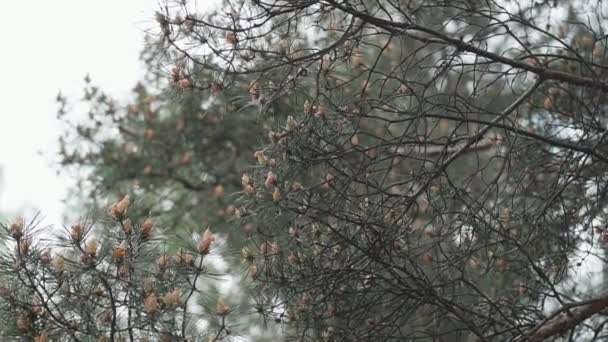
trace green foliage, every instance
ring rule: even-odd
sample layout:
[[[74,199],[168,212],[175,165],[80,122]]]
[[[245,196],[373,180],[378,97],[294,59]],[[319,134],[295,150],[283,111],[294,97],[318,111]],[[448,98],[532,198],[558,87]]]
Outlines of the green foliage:
[[[604,336],[601,320],[557,322],[546,314],[547,303],[577,306],[580,298],[594,294],[566,287],[582,246],[599,244],[590,227],[605,220],[606,190],[605,109],[604,55],[603,18],[582,26],[581,12],[565,1],[513,5],[510,1],[307,1],[275,2],[223,1],[221,10],[197,14],[189,1],[174,2],[156,15],[161,31],[141,54],[149,72],[126,103],[118,103],[87,79],[82,102],[74,108],[61,96],[59,116],[69,127],[60,139],[62,167],[85,175],[70,200],[106,210],[110,200],[128,194],[137,201],[128,214],[134,218],[156,217],[155,239],[142,239],[141,224],[132,225],[137,237],[127,236],[119,202],[111,207],[115,220],[103,223],[97,233],[101,248],[87,257],[87,245],[68,236],[62,240],[76,280],[75,297],[82,297],[110,278],[117,291],[128,294],[127,311],[141,312],[126,329],[183,338],[197,331],[190,325],[188,335],[178,328],[181,305],[151,316],[145,307],[150,294],[143,279],[153,279],[155,295],[177,288],[203,294],[199,318],[229,340],[234,325],[239,334],[270,338],[279,326],[287,336],[307,340],[386,340],[455,341],[525,339],[535,341],[572,330],[572,336]],[[26,284],[17,291],[7,291],[24,302],[40,287],[61,288],[62,276],[35,244],[3,256],[9,284]],[[83,321],[67,334],[116,336],[93,321],[93,313],[100,308],[86,296],[84,305],[63,294],[58,308]],[[217,301],[228,276],[240,285],[231,291],[230,316],[226,322]],[[132,282],[122,282],[115,252],[122,243],[137,244],[124,250],[134,262],[126,271]],[[44,324],[19,328],[32,336],[59,334],[51,319],[35,317]],[[556,27],[540,25],[537,18],[552,14],[556,7],[568,15],[569,24]],[[159,257],[191,254],[194,264],[164,263],[178,268],[166,273],[159,265]],[[219,263],[200,268],[212,242],[210,230],[193,240],[193,233],[209,228],[216,234],[212,250]],[[8,271],[21,258],[27,263],[16,269],[46,281],[24,282]],[[224,273],[216,281],[197,282],[199,274]],[[8,308],[29,319],[32,313],[7,302]],[[254,332],[270,322],[268,332]],[[249,313],[261,314],[263,324]],[[152,330],[157,322],[164,330]]]
[[[227,298],[201,291],[198,283],[222,276],[212,271],[212,254],[216,238],[209,232],[197,236],[197,240],[189,239],[176,254],[166,254],[162,240],[156,237],[159,229],[151,219],[134,216],[129,209],[130,200],[126,197],[111,207],[111,217],[95,222],[83,222],[49,236],[49,230],[37,225],[36,218],[27,224],[22,218],[2,226],[5,239],[10,242],[0,257],[0,271],[3,281],[0,291],[4,312],[13,317],[5,321],[10,329],[3,330],[3,337],[20,336],[40,341],[57,340],[90,341],[119,340],[158,340],[165,341],[189,339],[199,340],[208,335],[210,341],[220,340],[231,334],[228,316],[237,312]],[[200,325],[203,321],[207,323],[206,328]]]
[[[270,90],[268,108],[287,97],[295,109],[285,121],[272,126],[271,141],[258,156],[258,165],[242,177],[244,221],[258,228],[243,252],[267,315],[285,323],[290,335],[312,340],[441,340],[458,341],[519,338],[537,340],[564,332],[564,324],[545,321],[544,304],[551,299],[562,305],[566,297],[594,295],[564,288],[582,245],[598,245],[598,238],[586,233],[594,220],[604,221],[604,199],[582,200],[604,188],[604,152],[595,149],[602,145],[605,100],[602,95],[608,88],[601,78],[606,66],[595,63],[602,58],[606,43],[600,40],[604,18],[583,27],[584,14],[567,2],[515,4],[509,2],[461,1],[362,1],[227,2],[232,11],[198,15],[189,12],[188,4],[177,4],[157,17],[164,24],[163,37],[170,50],[199,66],[222,70],[227,87],[256,77],[255,87]],[[539,17],[552,14],[556,6],[570,15],[570,23],[559,27],[539,24]],[[603,333],[599,320],[588,331],[577,323],[576,334]]]

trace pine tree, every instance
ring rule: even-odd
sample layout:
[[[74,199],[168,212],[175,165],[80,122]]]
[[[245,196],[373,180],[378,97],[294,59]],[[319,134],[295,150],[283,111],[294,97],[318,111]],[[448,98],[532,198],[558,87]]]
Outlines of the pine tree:
[[[210,269],[210,256],[216,245],[215,235],[208,230],[193,240],[181,243],[185,246],[173,255],[162,252],[162,239],[157,239],[154,219],[147,217],[138,217],[131,212],[131,202],[128,194],[110,207],[108,220],[103,222],[83,221],[61,231],[54,231],[50,245],[48,231],[42,230],[35,218],[29,222],[20,217],[7,224],[2,224],[3,237],[9,243],[0,255],[0,274],[3,280],[0,290],[2,313],[8,315],[3,322],[2,338],[19,338],[30,341],[170,341],[187,339],[216,341],[224,339],[232,333],[227,323],[233,310],[222,296],[211,305],[213,289],[201,290],[199,282],[212,280],[215,274]]]
[[[18,220],[4,225],[7,237],[17,244],[0,259],[9,288],[0,294],[20,336],[72,339],[84,337],[180,339],[204,337],[229,340],[254,325],[248,313],[256,312],[283,328],[285,335],[303,340],[468,341],[557,339],[567,332],[573,340],[605,340],[602,311],[608,304],[604,290],[578,285],[572,275],[586,255],[598,253],[605,240],[605,113],[605,38],[601,35],[604,19],[592,0],[576,6],[568,2],[452,1],[422,0],[394,1],[268,1],[224,1],[218,10],[200,14],[190,1],[172,2],[156,16],[161,33],[142,54],[150,70],[147,81],[137,86],[132,102],[122,106],[88,81],[84,101],[89,109],[84,120],[76,118],[62,97],[59,116],[74,125],[61,140],[63,164],[86,174],[74,199],[87,198],[93,206],[110,210],[111,218],[85,237],[70,230],[54,239],[63,243],[71,277],[78,288],[57,296],[57,305],[38,289],[62,289],[65,274],[56,269],[61,252],[46,255],[33,226]],[[186,311],[183,293],[200,291],[191,271],[210,276],[225,272],[239,279],[239,270],[255,285],[255,304],[247,295],[220,301],[213,288],[203,289],[214,305],[208,316]],[[107,307],[123,306],[128,318],[104,325],[94,319]],[[208,331],[190,324],[184,333],[180,314],[213,322]],[[223,256],[231,267],[226,271],[212,263],[197,267],[210,253]],[[155,217],[154,240],[146,236],[147,216]],[[101,285],[101,308],[88,295]],[[124,194],[136,199],[125,218]],[[112,299],[113,290],[128,297],[123,303]],[[544,19],[562,15],[558,26]],[[583,20],[592,9],[597,20]],[[229,256],[239,249],[241,260]],[[50,312],[66,313],[69,320]]]
[[[61,96],[57,99],[60,106],[58,116],[67,128],[60,139],[61,171],[73,173],[79,177],[78,187],[72,191],[72,209],[79,213],[84,208],[95,208],[102,213],[114,199],[129,194],[136,204],[131,209],[137,217],[151,216],[155,218],[157,227],[156,236],[165,242],[157,247],[167,254],[175,254],[184,248],[183,244],[206,229],[213,231],[221,242],[214,251],[215,262],[206,265],[218,278],[200,285],[206,288],[207,295],[217,297],[227,281],[237,284],[228,289],[233,310],[231,324],[241,326],[242,330],[234,333],[256,336],[260,339],[275,336],[276,328],[265,329],[264,323],[250,314],[256,312],[255,305],[247,289],[238,252],[254,229],[251,225],[241,226],[233,222],[243,214],[235,200],[238,196],[241,175],[255,159],[255,146],[259,144],[269,124],[280,118],[281,114],[260,115],[259,106],[249,100],[256,97],[252,88],[244,97],[241,89],[225,89],[217,80],[214,72],[188,64],[169,55],[163,55],[165,45],[151,37],[141,57],[148,69],[145,81],[137,84],[128,103],[121,103],[104,92],[86,77],[83,101],[75,103]]]
[[[289,101],[299,108],[269,132],[271,143],[258,154],[260,163],[241,178],[246,215],[243,221],[259,227],[243,254],[261,297],[267,299],[265,314],[285,323],[291,335],[310,340],[523,340],[538,341],[568,332],[577,338],[603,339],[603,320],[596,314],[607,305],[606,295],[591,288],[573,287],[567,273],[575,271],[583,249],[600,245],[604,229],[592,230],[603,219],[606,154],[602,144],[604,135],[605,45],[602,33],[603,13],[595,10],[596,20],[584,25],[588,8],[561,1],[520,3],[505,1],[301,1],[286,2],[226,1],[223,8],[210,14],[194,14],[190,3],[177,3],[157,18],[171,50],[196,65],[216,71],[225,79],[225,89],[254,79],[252,86],[270,90],[265,109]],[[559,12],[568,14],[557,27],[545,20]],[[554,315],[546,313],[552,305],[558,309]]]

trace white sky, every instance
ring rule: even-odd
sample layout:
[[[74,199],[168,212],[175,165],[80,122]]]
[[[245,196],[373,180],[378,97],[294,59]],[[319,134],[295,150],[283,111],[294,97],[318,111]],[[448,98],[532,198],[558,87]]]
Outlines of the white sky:
[[[84,77],[88,72],[95,83],[100,85],[111,94],[121,95],[129,91],[143,73],[138,57],[143,44],[144,29],[151,26],[154,11],[159,7],[157,0],[36,0],[32,1],[10,1],[2,5],[3,16],[0,22],[0,65],[2,69],[0,76],[0,165],[3,169],[3,181],[0,185],[0,212],[18,213],[24,207],[39,209],[46,218],[45,223],[60,224],[63,208],[61,200],[69,183],[66,177],[58,177],[50,162],[60,131],[55,116],[57,107],[54,100],[57,93],[61,88],[63,94],[80,96]]]

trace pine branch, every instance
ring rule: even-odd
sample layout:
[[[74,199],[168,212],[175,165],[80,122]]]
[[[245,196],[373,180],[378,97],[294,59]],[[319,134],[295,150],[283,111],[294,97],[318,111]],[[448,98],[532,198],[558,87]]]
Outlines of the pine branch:
[[[541,342],[550,337],[561,334],[575,327],[580,324],[585,320],[605,309],[608,305],[608,293],[605,293],[599,297],[591,300],[569,304],[562,307],[556,311],[545,320],[537,325],[532,331],[527,334],[527,342]]]

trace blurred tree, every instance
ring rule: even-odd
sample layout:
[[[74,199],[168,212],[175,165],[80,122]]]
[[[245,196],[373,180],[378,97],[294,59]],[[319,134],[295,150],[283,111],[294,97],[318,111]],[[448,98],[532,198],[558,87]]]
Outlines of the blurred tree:
[[[256,233],[242,252],[267,315],[286,324],[288,334],[307,340],[379,340],[466,341],[558,339],[567,332],[571,340],[606,340],[604,309],[608,304],[603,285],[581,286],[568,277],[588,254],[597,254],[608,233],[604,230],[608,155],[605,146],[606,41],[605,30],[607,9],[602,1],[443,1],[435,0],[337,1],[333,0],[257,1],[229,0],[210,13],[198,13],[195,2],[173,1],[157,16],[168,51],[184,58],[194,70],[210,70],[226,93],[248,84],[247,92],[269,112],[290,102],[290,116],[272,126],[269,145],[257,154],[259,165],[242,176],[243,224],[254,224]]]
[[[214,261],[209,266],[221,277],[204,285],[230,294],[234,310],[242,313],[243,333],[259,337],[274,336],[273,329],[264,330],[246,314],[255,311],[251,298],[240,284],[242,271],[239,258],[234,256],[243,246],[251,226],[233,228],[232,220],[241,215],[240,209],[235,206],[233,193],[239,191],[241,175],[254,160],[255,147],[261,140],[262,135],[281,114],[260,114],[258,106],[243,102],[242,90],[224,89],[213,71],[189,66],[171,54],[164,55],[164,45],[151,35],[141,58],[147,65],[146,79],[134,88],[134,96],[124,105],[100,89],[87,76],[83,100],[73,103],[61,95],[56,98],[60,105],[58,117],[65,125],[66,129],[60,140],[61,171],[73,173],[79,181],[69,200],[75,212],[80,212],[83,206],[104,209],[110,201],[127,193],[137,200],[136,216],[152,215],[157,218],[158,232],[166,240],[162,246],[167,253],[175,253],[181,246],[182,241],[190,241],[192,232],[208,227],[218,234],[220,242]]]

